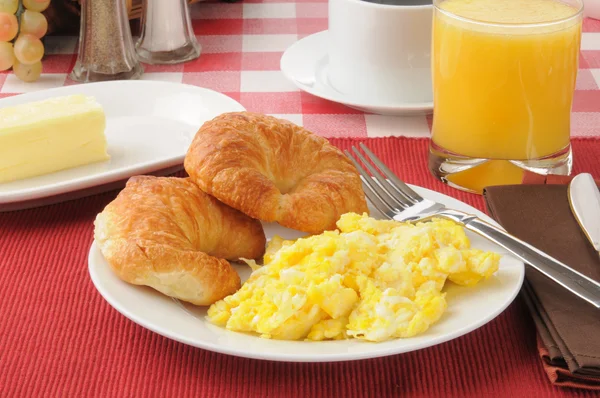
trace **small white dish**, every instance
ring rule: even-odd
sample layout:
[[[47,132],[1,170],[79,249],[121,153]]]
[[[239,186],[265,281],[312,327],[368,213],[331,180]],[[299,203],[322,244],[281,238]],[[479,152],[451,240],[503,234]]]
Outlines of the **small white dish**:
[[[95,243],[91,246],[88,258],[89,272],[94,285],[106,301],[119,312],[136,323],[165,337],[193,346],[230,355],[267,360],[294,362],[328,362],[354,360],[386,356],[422,349],[457,338],[478,328],[495,318],[511,303],[519,291],[524,277],[524,265],[497,246],[475,234],[468,233],[473,247],[485,250],[493,250],[503,255],[500,268],[494,276],[474,287],[462,287],[449,283],[444,290],[447,294],[448,309],[441,319],[422,335],[405,339],[398,339],[380,343],[365,342],[357,340],[325,341],[321,342],[283,341],[264,339],[248,334],[233,332],[211,324],[205,319],[207,308],[184,304],[161,294],[150,288],[131,285],[118,278],[112,271]],[[445,195],[415,186],[411,187],[424,197],[473,214],[495,225],[499,225],[481,212],[466,204]],[[273,224],[263,224],[267,240],[276,234],[289,239],[301,237],[301,233]],[[244,265],[234,265],[244,282],[250,274],[250,268]],[[372,216],[378,217],[378,213],[372,209]]]
[[[354,98],[343,94],[331,86],[328,77],[328,31],[322,31],[306,37],[291,45],[284,53],[280,61],[281,72],[300,89],[318,97],[342,104],[365,112],[386,115],[410,115],[431,113],[433,109],[433,93],[428,93],[424,96],[431,99],[424,102],[415,102],[393,103],[383,102],[376,98],[365,96]]]
[[[0,108],[60,96],[78,94],[94,96],[104,109],[107,123],[105,132],[108,144],[109,161],[91,164],[31,178],[0,184],[0,212],[44,205],[113,189],[116,183],[136,174],[158,173],[163,174],[180,169],[190,143],[198,129],[203,123],[224,112],[246,110],[238,102],[218,92],[194,86],[166,82],[146,81],[114,81],[70,86],[24,94],[0,100]]]

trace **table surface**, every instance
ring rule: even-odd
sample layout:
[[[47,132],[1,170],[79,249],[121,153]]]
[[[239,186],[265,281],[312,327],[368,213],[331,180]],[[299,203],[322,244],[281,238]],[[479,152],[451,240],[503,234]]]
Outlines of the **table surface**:
[[[327,1],[269,1],[253,0],[240,3],[199,3],[192,6],[193,27],[203,48],[198,60],[174,66],[146,66],[143,79],[178,82],[210,88],[222,92],[239,101],[249,110],[283,117],[325,137],[379,137],[386,136],[429,137],[431,116],[393,117],[367,114],[301,92],[279,72],[279,60],[284,50],[299,38],[327,29]],[[390,382],[389,375],[401,377],[402,371],[427,372],[438,368],[439,376],[446,379],[446,390],[424,390],[434,394],[453,391],[450,395],[477,396],[476,391],[488,391],[465,381],[482,372],[490,376],[490,388],[501,382],[514,383],[518,391],[527,391],[527,385],[545,386],[540,390],[531,390],[539,396],[580,394],[573,390],[557,390],[547,382],[536,355],[531,332],[520,349],[510,349],[507,360],[515,360],[515,371],[502,370],[504,364],[494,365],[494,350],[503,351],[501,340],[517,341],[534,327],[521,304],[499,317],[491,337],[482,337],[486,331],[477,331],[457,343],[423,351],[425,362],[412,354],[384,361],[366,361],[351,372],[351,365],[318,365],[313,368],[302,365],[259,366],[248,360],[242,360],[243,373],[235,381],[246,387],[236,393],[245,397],[248,386],[257,383],[272,384],[270,396],[293,385],[294,380],[309,383],[296,391],[324,396],[335,396],[334,389],[313,390],[317,384],[328,383],[324,375],[335,375],[334,383],[349,383],[345,393],[360,391],[362,381],[345,379],[362,371],[381,375],[381,382]],[[214,397],[231,390],[219,385],[230,378],[226,374],[236,359],[217,354],[203,353],[163,339],[132,325],[104,303],[95,316],[112,318],[111,325],[135,334],[122,336],[114,330],[110,332],[90,318],[86,321],[98,329],[93,332],[99,336],[90,343],[97,347],[102,338],[119,339],[106,355],[72,358],[65,351],[65,365],[47,363],[50,359],[41,354],[41,363],[54,368],[53,380],[70,380],[74,366],[81,366],[78,374],[85,374],[85,366],[93,366],[107,378],[106,387],[96,381],[93,395],[102,396],[112,384],[123,386],[125,395],[170,395],[159,384],[135,390],[135,379],[141,370],[130,376],[119,373],[119,369],[136,368],[132,364],[138,352],[151,356],[140,358],[144,367],[163,358],[178,363],[181,354],[185,364],[179,369],[153,366],[157,377],[172,377],[179,382],[196,378],[190,368],[204,369],[201,378],[209,390],[186,391],[190,395],[206,393]],[[580,65],[573,108],[572,135],[576,137],[600,137],[600,21],[585,19]],[[76,59],[77,37],[56,36],[45,38],[46,53],[43,76],[35,83],[23,83],[10,73],[0,72],[0,98],[22,93],[74,84],[68,77]],[[36,365],[19,362],[13,351],[6,359],[22,367],[10,370],[9,380],[22,386],[11,391],[28,391],[35,394],[50,376],[35,371]],[[19,227],[21,220],[47,220],[32,228],[36,242],[50,239],[47,223],[54,226],[58,220],[34,210],[21,216],[4,218],[10,233],[27,238],[28,232]],[[92,205],[81,219],[76,219],[76,211],[68,202],[60,212],[66,219],[65,235],[72,225],[89,221],[108,197],[84,202]],[[454,373],[446,373],[439,361],[464,361],[464,373],[458,386],[451,383]],[[415,154],[415,159],[424,164],[425,141],[409,139],[415,143],[400,142],[395,144]],[[488,351],[492,352],[488,362],[470,365],[469,356],[473,350]],[[417,180],[408,180],[443,192],[449,190],[425,174]],[[96,361],[101,357],[108,362],[121,355],[127,355],[117,369],[106,369]],[[99,300],[89,282],[84,293],[70,292],[81,306],[80,294]],[[84,249],[89,243],[87,234],[71,247],[59,249],[67,253],[75,252],[75,246]],[[457,198],[481,206],[480,200],[453,190]],[[145,352],[138,341],[150,341],[161,349]],[[52,258],[63,254],[53,251],[49,240],[43,255]],[[31,380],[21,379],[21,370],[38,378],[27,388]],[[258,369],[280,369],[272,379]],[[28,331],[28,336],[46,336],[50,331]],[[32,250],[26,262],[43,260]],[[522,378],[501,381],[508,375],[524,374]],[[205,369],[212,364],[218,367],[216,376]],[[53,384],[49,394],[60,393],[60,385]],[[406,391],[398,380],[395,396]],[[14,305],[0,301],[0,308],[11,309]],[[78,277],[86,281],[85,270],[78,270]],[[428,375],[414,381],[432,382]],[[83,252],[76,255],[79,261],[85,261]],[[0,365],[4,355],[0,340]],[[34,351],[38,345],[34,340],[29,343]],[[408,169],[415,166],[407,163],[399,166]],[[17,331],[4,331],[9,338]],[[55,347],[52,360],[58,360]],[[63,263],[58,256],[54,265]],[[129,352],[129,342],[136,352]],[[0,397],[4,388],[0,381]],[[54,341],[49,334],[45,341]],[[493,346],[479,347],[486,342]],[[198,363],[208,359],[209,364]],[[389,366],[397,366],[398,372]]]

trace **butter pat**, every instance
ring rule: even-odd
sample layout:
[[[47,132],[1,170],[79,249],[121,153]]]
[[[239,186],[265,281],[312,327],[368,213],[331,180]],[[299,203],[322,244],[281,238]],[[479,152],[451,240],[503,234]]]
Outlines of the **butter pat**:
[[[0,109],[0,183],[12,181],[50,173],[90,163],[108,160],[106,139],[104,133],[106,122],[105,114],[100,104],[92,97],[80,95],[73,95],[44,100]]]

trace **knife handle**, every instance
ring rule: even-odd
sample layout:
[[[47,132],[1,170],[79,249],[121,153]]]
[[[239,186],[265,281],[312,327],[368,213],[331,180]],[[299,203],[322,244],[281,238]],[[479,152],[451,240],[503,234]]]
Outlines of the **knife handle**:
[[[466,228],[499,245],[527,264],[531,265],[535,269],[584,300],[600,309],[600,283],[582,274],[531,245],[488,223],[476,217],[468,217],[463,222]]]

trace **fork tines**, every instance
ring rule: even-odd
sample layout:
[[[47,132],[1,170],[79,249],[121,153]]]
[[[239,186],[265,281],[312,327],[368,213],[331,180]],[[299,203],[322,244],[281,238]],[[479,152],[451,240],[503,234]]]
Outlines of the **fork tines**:
[[[404,210],[422,201],[422,198],[402,181],[376,156],[363,144],[359,143],[360,147],[364,152],[370,161],[367,160],[355,146],[351,148],[355,155],[361,161],[359,162],[349,151],[343,151],[354,164],[361,176],[363,183],[365,193],[371,202],[377,209],[390,218]],[[361,165],[361,163],[370,171],[368,173]]]

